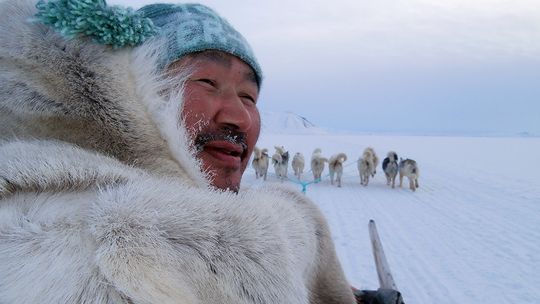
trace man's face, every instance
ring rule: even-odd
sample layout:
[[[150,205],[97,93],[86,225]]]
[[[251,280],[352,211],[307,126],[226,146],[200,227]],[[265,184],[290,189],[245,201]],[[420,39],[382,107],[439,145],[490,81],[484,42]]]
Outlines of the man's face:
[[[181,66],[187,63],[193,70],[184,87],[184,104],[181,114],[190,137],[197,151],[196,155],[202,163],[202,169],[212,175],[212,185],[218,189],[238,191],[242,175],[245,169],[260,132],[260,118],[256,103],[258,96],[258,88],[253,70],[245,63],[236,57],[220,52],[211,51],[184,58],[176,62]]]

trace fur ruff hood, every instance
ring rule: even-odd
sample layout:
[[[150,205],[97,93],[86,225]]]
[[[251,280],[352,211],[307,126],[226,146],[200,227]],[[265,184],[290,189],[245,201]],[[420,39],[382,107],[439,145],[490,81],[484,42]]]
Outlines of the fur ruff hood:
[[[244,189],[238,194],[213,190],[190,149],[184,128],[178,120],[180,94],[164,98],[159,93],[165,84],[155,72],[155,54],[161,44],[157,40],[134,49],[117,50],[83,39],[64,39],[48,27],[28,21],[35,13],[35,2],[27,0],[4,0],[0,7],[0,303],[355,303],[338,261],[326,222],[314,204],[297,192],[282,188]]]
[[[0,139],[52,139],[66,142],[113,157],[125,164],[163,175],[184,176],[195,185],[208,186],[208,177],[201,173],[197,162],[188,144],[187,135],[179,120],[181,93],[169,94],[165,97],[158,93],[172,81],[182,84],[182,74],[175,79],[163,79],[157,69],[157,54],[162,43],[157,39],[134,49],[115,50],[108,46],[94,43],[88,38],[66,39],[49,27],[32,21],[36,12],[34,0],[8,0],[0,3],[0,118],[2,122]]]

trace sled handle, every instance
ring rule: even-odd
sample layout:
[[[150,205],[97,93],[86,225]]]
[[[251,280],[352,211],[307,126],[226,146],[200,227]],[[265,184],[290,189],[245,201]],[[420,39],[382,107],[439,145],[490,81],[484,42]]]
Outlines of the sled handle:
[[[398,290],[392,275],[387,261],[384,253],[383,249],[374,220],[371,219],[369,222],[369,230],[373,253],[375,261],[379,282],[381,289],[391,289]]]

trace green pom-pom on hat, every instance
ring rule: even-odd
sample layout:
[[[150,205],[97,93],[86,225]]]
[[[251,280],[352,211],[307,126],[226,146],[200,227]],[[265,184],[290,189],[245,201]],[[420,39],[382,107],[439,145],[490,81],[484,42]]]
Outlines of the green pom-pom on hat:
[[[104,0],[63,0],[49,1],[41,0],[35,5],[39,12],[35,15],[36,20],[53,27],[63,35],[67,37],[73,37],[77,35],[83,35],[91,37],[99,43],[104,44],[111,45],[116,48],[120,48],[126,46],[135,46],[141,44],[148,38],[156,34],[156,29],[151,19],[143,17],[137,12],[130,8],[125,8],[117,6],[108,6]]]

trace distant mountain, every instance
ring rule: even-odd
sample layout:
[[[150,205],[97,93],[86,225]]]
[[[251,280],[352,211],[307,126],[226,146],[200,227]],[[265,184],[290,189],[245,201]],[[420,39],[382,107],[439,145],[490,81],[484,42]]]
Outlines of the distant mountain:
[[[516,135],[520,137],[538,137],[538,136],[527,131],[521,131],[523,132],[518,132]]]
[[[275,133],[300,134],[324,134],[328,132],[318,127],[307,119],[297,114],[290,112],[261,112],[262,130],[263,133],[270,133],[277,134]]]

